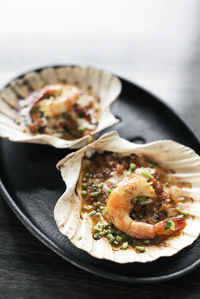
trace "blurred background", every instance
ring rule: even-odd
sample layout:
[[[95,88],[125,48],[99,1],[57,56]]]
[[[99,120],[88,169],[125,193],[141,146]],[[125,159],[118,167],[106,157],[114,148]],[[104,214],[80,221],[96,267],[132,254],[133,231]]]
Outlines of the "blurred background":
[[[108,0],[29,0],[7,0],[1,2],[0,33],[0,85],[4,84],[17,75],[31,69],[52,64],[76,64],[94,66],[111,71],[133,81],[157,95],[170,105],[189,125],[200,138],[198,113],[200,106],[199,96],[200,92],[200,57],[199,53],[200,39],[200,29],[199,22],[200,0]]]

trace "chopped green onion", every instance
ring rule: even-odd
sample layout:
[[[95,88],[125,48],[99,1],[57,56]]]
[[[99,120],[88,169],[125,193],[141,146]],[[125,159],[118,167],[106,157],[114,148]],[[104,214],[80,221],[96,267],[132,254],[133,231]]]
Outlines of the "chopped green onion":
[[[107,236],[109,234],[109,230],[104,230],[104,232]]]
[[[111,190],[109,189],[105,191],[109,194],[111,193]]]
[[[99,232],[100,237],[101,236],[104,236],[105,234],[105,232],[101,232],[103,231]]]
[[[130,237],[128,239],[129,244],[131,244],[135,245],[136,244],[136,240]]]
[[[66,119],[68,117],[66,113],[63,113],[58,115],[58,119]]]
[[[136,169],[136,167],[135,163],[130,163],[129,171],[132,172]]]
[[[97,240],[101,238],[99,234],[100,233],[95,233],[94,235],[94,239],[96,239]]]
[[[126,173],[126,177],[128,177],[133,173],[129,171]]]
[[[104,206],[100,206],[99,209],[102,210],[104,209]]]
[[[37,112],[42,114],[43,116],[44,112],[44,111],[40,109],[40,106],[37,110]]]
[[[20,120],[17,120],[15,121],[17,125],[20,125],[21,124]]]
[[[186,216],[188,215],[188,212],[179,208],[176,208],[176,211],[180,214]]]
[[[109,241],[109,243],[113,243],[115,239],[115,238],[110,232],[107,236],[107,237]]]
[[[185,198],[183,197],[178,199],[180,200],[178,201],[184,202],[185,200]]]
[[[105,229],[109,227],[109,225],[108,224],[104,224],[103,226]]]
[[[139,219],[143,219],[143,217],[140,213],[138,216]]]
[[[135,204],[139,201],[139,198],[135,197],[137,198],[132,199],[132,203]]]
[[[84,206],[83,205],[82,210],[87,210],[87,211],[91,209],[91,206]]]
[[[118,157],[116,153],[112,153],[112,157],[116,159]]]
[[[153,168],[153,164],[152,163],[148,163],[148,166],[151,168]]]
[[[111,243],[112,244],[115,240],[114,236],[113,238],[111,238],[109,239],[109,243]]]
[[[82,180],[84,183],[87,182],[87,178],[85,178],[87,177],[83,178],[83,180]]]
[[[116,237],[116,241],[119,242],[121,242],[122,238],[121,236],[117,235]]]
[[[127,243],[129,242],[124,242],[121,248],[123,249],[127,249],[129,244]]]
[[[62,90],[64,88],[60,88],[55,95],[56,98],[60,96],[61,96]]]
[[[146,251],[145,250],[145,248],[140,246],[135,246],[136,250],[142,252]]]
[[[79,236],[77,239],[77,241],[80,241],[82,238],[82,236]]]
[[[147,178],[153,178],[152,175],[147,171],[149,170],[146,170],[143,166],[141,169],[141,174]]]
[[[150,243],[150,240],[144,240],[144,244],[147,245],[151,244]]]
[[[102,228],[100,227],[95,226],[94,229],[95,231],[100,232],[102,231]]]
[[[180,214],[178,217],[180,218],[184,218],[185,216]]]
[[[138,198],[140,203],[145,201],[145,198],[141,197]]]
[[[117,230],[116,228],[112,228],[111,230],[111,234],[115,234]]]
[[[94,197],[98,197],[99,196],[101,192],[98,191],[96,192],[91,193],[92,196]]]
[[[95,216],[96,215],[96,211],[94,209],[90,214],[91,216]]]
[[[98,188],[102,188],[104,184],[105,183],[100,183],[98,186]]]
[[[85,183],[82,184],[82,189],[86,190],[87,188],[87,184]]]
[[[84,190],[80,193],[84,196],[87,195],[87,191]]]
[[[85,128],[80,126],[80,127],[77,128],[79,132],[84,132]]]
[[[132,213],[131,216],[134,220],[136,218],[136,214],[134,213]]]
[[[86,178],[89,178],[90,176],[89,172],[88,174],[87,172],[85,175]]]
[[[174,221],[170,220],[166,221],[166,223],[165,230],[168,231],[169,230],[174,231],[175,229],[175,225]]]

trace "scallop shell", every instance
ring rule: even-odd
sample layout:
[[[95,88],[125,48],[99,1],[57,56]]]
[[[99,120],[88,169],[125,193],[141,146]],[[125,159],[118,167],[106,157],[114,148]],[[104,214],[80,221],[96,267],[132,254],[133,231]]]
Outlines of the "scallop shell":
[[[15,80],[0,92],[0,137],[6,138],[12,141],[19,142],[39,143],[52,145],[57,148],[81,148],[90,142],[100,131],[117,123],[118,121],[110,111],[110,107],[119,95],[121,91],[121,83],[119,79],[113,75],[95,68],[75,67],[54,67],[46,68],[40,71],[36,71],[28,73],[19,79]],[[66,140],[45,134],[32,135],[28,133],[24,133],[20,127],[14,121],[17,117],[19,109],[19,100],[25,99],[29,94],[30,90],[35,91],[39,90],[44,84],[49,84],[62,83],[60,82],[74,83],[78,82],[87,87],[91,86],[96,94],[100,98],[101,114],[100,119],[96,129],[92,134],[75,140]]]
[[[91,255],[99,259],[106,259],[118,263],[143,262],[141,263],[152,261],[164,256],[172,256],[185,247],[191,244],[198,236],[200,232],[200,157],[191,149],[185,146],[170,140],[153,142],[144,145],[134,144],[124,139],[120,138],[116,132],[112,132],[102,136],[101,138],[78,151],[68,155],[56,165],[60,170],[64,181],[67,187],[66,191],[60,198],[55,206],[54,215],[56,223],[60,232],[68,237],[71,242],[77,247],[87,252]],[[179,196],[188,196],[193,198],[193,202],[187,208],[189,215],[186,226],[179,236],[173,238],[169,238],[167,242],[167,247],[146,247],[145,253],[136,253],[133,249],[121,250],[113,250],[107,239],[103,238],[97,241],[93,239],[91,231],[91,223],[85,218],[81,219],[80,215],[81,209],[81,201],[75,191],[81,168],[82,160],[86,152],[102,151],[106,150],[127,155],[134,153],[138,155],[144,154],[149,157],[152,161],[158,162],[160,166],[166,169],[173,169],[174,173],[170,175],[175,177],[177,181],[183,182],[187,182],[191,184],[191,188],[183,188],[178,190],[171,189],[172,193],[177,192]],[[83,238],[80,240],[80,235]]]

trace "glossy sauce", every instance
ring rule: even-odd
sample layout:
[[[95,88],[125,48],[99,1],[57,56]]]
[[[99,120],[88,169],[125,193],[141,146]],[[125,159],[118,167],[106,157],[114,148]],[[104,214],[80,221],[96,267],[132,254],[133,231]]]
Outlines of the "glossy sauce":
[[[187,197],[181,198],[177,198],[171,195],[167,192],[168,188],[172,186],[176,186],[176,181],[169,176],[174,171],[165,170],[160,167],[145,157],[138,157],[133,154],[129,156],[121,156],[115,153],[107,152],[102,153],[95,153],[90,159],[84,158],[82,166],[82,171],[78,185],[78,189],[82,198],[82,216],[89,215],[93,222],[93,237],[98,240],[103,237],[107,238],[115,249],[123,248],[123,244],[128,242],[128,246],[145,246],[164,245],[165,237],[156,237],[150,241],[134,239],[115,228],[106,210],[106,205],[108,197],[112,190],[117,186],[120,181],[126,179],[130,174],[130,165],[134,164],[135,168],[133,172],[143,168],[151,173],[151,182],[156,194],[156,198],[133,198],[133,208],[130,215],[133,220],[140,221],[154,225],[159,222],[167,219],[170,217],[184,217],[181,229],[183,229],[185,225],[187,216],[178,206],[184,205],[189,203],[193,200]],[[180,231],[175,233],[170,233],[170,237],[173,237],[180,233]],[[114,236],[114,239],[109,240],[108,235]],[[180,184],[184,186],[185,182]]]
[[[77,84],[75,85],[60,84],[58,85],[53,85],[45,86],[44,88],[37,92],[32,93],[26,100],[21,101],[20,123],[24,126],[24,130],[34,135],[37,134],[47,134],[68,140],[72,140],[80,138],[89,134],[95,130],[100,116],[100,101],[90,87],[86,89]]]

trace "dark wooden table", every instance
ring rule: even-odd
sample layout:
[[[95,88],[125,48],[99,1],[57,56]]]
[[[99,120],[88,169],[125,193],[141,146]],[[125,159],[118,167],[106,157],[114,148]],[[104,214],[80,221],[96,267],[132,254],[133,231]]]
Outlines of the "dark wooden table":
[[[200,114],[200,23],[199,19],[200,11],[200,0],[178,0],[164,1],[160,0],[144,1],[122,1],[110,0],[94,1],[90,0],[80,1],[46,1],[16,1],[8,0],[1,4],[0,33],[0,81],[1,85],[22,72],[29,69],[50,64],[76,64],[91,65],[110,70],[141,85],[160,97],[172,107],[186,122],[199,138]],[[123,298],[200,298],[200,269],[176,281],[154,285],[127,285],[105,280],[83,271],[64,261],[36,240],[22,225],[1,197],[0,202],[0,298]]]

